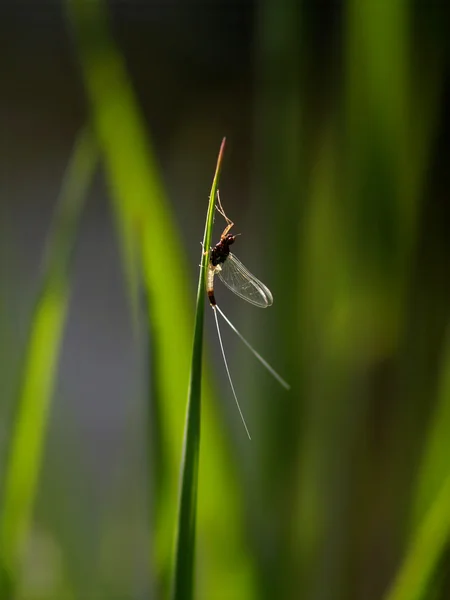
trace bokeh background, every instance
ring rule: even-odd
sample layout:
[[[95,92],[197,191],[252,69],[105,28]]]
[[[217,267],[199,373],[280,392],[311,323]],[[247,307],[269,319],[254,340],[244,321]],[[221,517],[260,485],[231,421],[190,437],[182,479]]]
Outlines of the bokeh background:
[[[217,284],[216,298],[228,317],[293,386],[289,393],[278,386],[223,324],[223,335],[236,388],[254,440],[248,442],[228,386],[210,311],[206,311],[206,342],[197,528],[196,599],[408,600],[449,598],[450,468],[450,162],[450,13],[444,0],[322,0],[196,1],[3,0],[0,9],[1,137],[0,290],[0,598],[27,600],[167,599],[172,568],[178,486],[200,250],[210,186],[221,138],[228,137],[220,187],[223,205],[240,233],[234,252],[274,292],[274,307],[261,312]],[[224,224],[216,218],[217,238]]]

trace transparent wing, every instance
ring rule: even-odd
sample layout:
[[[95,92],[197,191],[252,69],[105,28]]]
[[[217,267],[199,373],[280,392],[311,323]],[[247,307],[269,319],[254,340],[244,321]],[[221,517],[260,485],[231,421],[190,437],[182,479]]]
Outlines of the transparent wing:
[[[265,308],[273,304],[273,298],[271,292],[265,285],[249,272],[239,260],[231,253],[230,253],[224,263],[220,265],[221,269],[216,271],[219,278],[230,290],[243,299],[256,306]]]

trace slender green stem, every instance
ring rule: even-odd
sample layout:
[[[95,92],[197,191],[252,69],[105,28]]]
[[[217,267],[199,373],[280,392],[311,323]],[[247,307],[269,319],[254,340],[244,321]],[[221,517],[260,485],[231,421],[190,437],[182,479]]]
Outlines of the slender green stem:
[[[209,252],[202,252],[202,256],[197,294],[193,348],[183,449],[175,554],[175,561],[172,586],[172,600],[190,600],[193,596],[193,588],[195,557],[195,537],[198,472],[200,437],[201,391],[203,332],[206,277]],[[212,231],[214,218],[215,200],[219,179],[225,144],[224,138],[219,152],[216,169],[211,190],[203,240],[203,248],[208,249],[211,243]]]

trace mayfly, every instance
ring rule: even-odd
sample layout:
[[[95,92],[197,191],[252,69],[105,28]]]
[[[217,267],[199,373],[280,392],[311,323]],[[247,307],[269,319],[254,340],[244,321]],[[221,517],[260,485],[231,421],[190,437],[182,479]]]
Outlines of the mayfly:
[[[224,349],[217,316],[217,311],[225,321],[264,366],[284,388],[290,389],[289,385],[248,342],[225,315],[217,304],[214,293],[214,282],[215,274],[232,291],[241,298],[254,305],[263,308],[273,305],[273,296],[268,288],[245,268],[245,267],[230,250],[230,246],[234,243],[238,234],[233,235],[229,232],[235,224],[226,216],[221,203],[219,192],[217,192],[217,202],[216,209],[226,221],[226,226],[221,235],[219,242],[210,250],[206,282],[208,299],[214,312],[219,341],[226,370],[235,401],[241,418],[249,438],[251,437],[238,400],[231,377]]]

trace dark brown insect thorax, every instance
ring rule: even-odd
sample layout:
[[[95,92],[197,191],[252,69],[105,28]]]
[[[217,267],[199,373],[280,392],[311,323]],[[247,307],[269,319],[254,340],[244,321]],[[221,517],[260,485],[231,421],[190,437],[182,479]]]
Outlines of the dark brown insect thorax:
[[[235,241],[235,236],[231,235],[227,235],[225,238],[221,239],[219,243],[214,246],[210,254],[210,262],[212,266],[216,266],[225,262],[230,252],[229,246]]]

